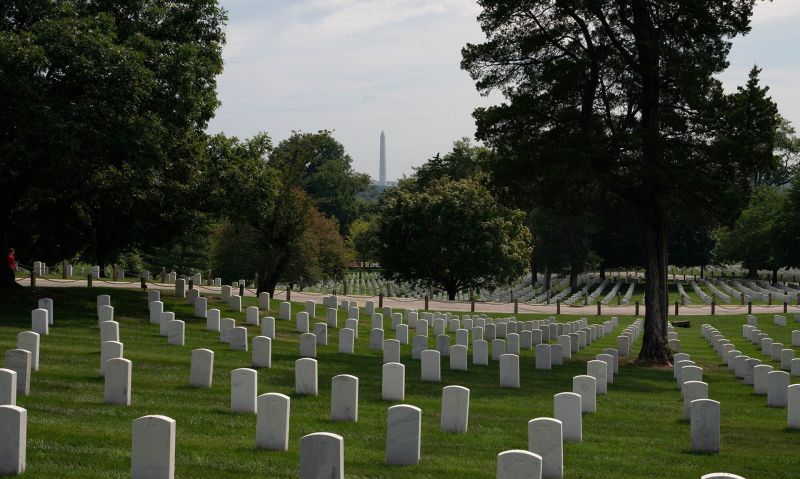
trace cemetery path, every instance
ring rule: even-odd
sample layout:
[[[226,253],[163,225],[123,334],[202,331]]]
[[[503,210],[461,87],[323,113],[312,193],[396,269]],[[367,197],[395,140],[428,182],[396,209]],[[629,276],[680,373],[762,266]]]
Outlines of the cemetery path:
[[[468,302],[429,300],[428,310],[437,311],[472,312],[472,305]],[[401,309],[411,308],[421,310],[425,310],[425,302],[421,299],[384,297],[383,306]],[[505,313],[514,314],[514,303],[475,302],[475,313]],[[517,313],[557,314],[557,305],[531,304],[519,303]],[[37,278],[37,286],[50,287],[87,287],[87,280],[56,280]],[[597,305],[581,306],[571,306],[562,304],[560,308],[561,314],[593,316],[598,314]],[[636,311],[634,305],[621,306],[603,305],[601,311],[603,315],[634,316]],[[748,305],[716,305],[715,314],[720,316],[744,314],[748,313]],[[127,289],[139,289],[139,282],[133,282],[94,280],[94,286]],[[679,315],[711,315],[711,305],[701,306],[679,306]],[[290,298],[295,302],[314,300],[320,303],[326,294],[293,291]],[[783,314],[783,304],[770,306],[760,305],[752,305],[752,313]],[[349,299],[358,302],[359,306],[364,306],[366,301],[371,300],[378,304],[378,296],[351,296],[339,295],[339,299]],[[173,290],[174,286],[170,284],[148,282],[148,288],[163,290]],[[220,294],[220,287],[199,286],[201,294]],[[800,307],[796,305],[789,305],[786,314],[800,315]],[[274,299],[286,300],[286,291],[281,291],[275,295]],[[30,286],[29,278],[17,280],[23,286]],[[245,288],[245,296],[255,296],[255,290]],[[645,311],[644,304],[639,307],[639,316],[643,316]],[[674,305],[669,308],[670,318],[674,318]]]

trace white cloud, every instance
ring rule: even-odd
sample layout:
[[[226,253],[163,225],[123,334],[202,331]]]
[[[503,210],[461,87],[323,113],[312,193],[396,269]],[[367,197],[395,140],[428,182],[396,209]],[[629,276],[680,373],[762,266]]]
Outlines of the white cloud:
[[[754,27],[776,21],[783,21],[795,19],[796,21],[800,21],[800,0],[760,0],[756,5],[754,9],[754,14],[752,20]]]

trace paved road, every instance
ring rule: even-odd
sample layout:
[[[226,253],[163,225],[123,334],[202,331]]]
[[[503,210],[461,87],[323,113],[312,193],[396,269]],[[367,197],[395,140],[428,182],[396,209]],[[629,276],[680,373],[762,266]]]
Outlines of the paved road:
[[[428,310],[462,312],[470,312],[472,305],[468,302],[433,301],[429,300]],[[475,302],[475,312],[514,313],[514,303]],[[420,310],[425,309],[424,300],[397,298],[384,298],[383,305],[399,309],[414,308]],[[87,287],[87,280],[54,280],[37,278],[37,287]],[[519,303],[518,313],[558,314],[556,304],[546,305],[540,304],[534,305]],[[630,316],[635,315],[635,305],[619,306],[603,305],[601,310],[603,315]],[[567,314],[591,316],[597,314],[597,306],[575,306],[561,305],[561,314]],[[711,315],[711,305],[679,306],[679,316],[688,315]],[[748,305],[716,305],[715,315],[744,314],[748,312]],[[101,280],[93,280],[93,286],[132,289],[139,289],[139,282],[121,282]],[[295,302],[314,300],[321,304],[323,294],[292,291],[291,300]],[[762,313],[783,314],[783,304],[770,306],[758,305],[752,306],[752,313]],[[340,299],[350,299],[362,306],[370,299],[378,304],[378,297],[339,295]],[[198,286],[202,294],[219,294],[221,288],[209,286]],[[175,285],[148,282],[148,287],[163,290],[173,290]],[[800,322],[800,308],[795,304],[788,307],[787,314],[792,315]],[[286,291],[281,291],[276,294],[274,299],[286,300]],[[30,279],[26,278],[17,280],[22,286],[29,286]],[[245,289],[245,296],[255,296],[255,290]],[[644,315],[645,309],[642,304],[639,311],[640,316]],[[674,317],[674,305],[669,310],[670,317]]]

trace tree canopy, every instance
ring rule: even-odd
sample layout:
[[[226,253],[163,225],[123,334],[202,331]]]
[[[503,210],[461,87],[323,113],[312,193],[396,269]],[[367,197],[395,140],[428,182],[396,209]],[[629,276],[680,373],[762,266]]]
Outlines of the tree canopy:
[[[530,255],[530,236],[523,224],[524,213],[501,206],[475,179],[452,180],[446,177],[433,182],[422,192],[413,192],[403,188],[396,188],[389,193],[381,206],[378,218],[378,236],[380,243],[378,257],[387,277],[429,288],[444,289],[451,301],[459,291],[475,288],[490,288],[509,282],[524,274]]]

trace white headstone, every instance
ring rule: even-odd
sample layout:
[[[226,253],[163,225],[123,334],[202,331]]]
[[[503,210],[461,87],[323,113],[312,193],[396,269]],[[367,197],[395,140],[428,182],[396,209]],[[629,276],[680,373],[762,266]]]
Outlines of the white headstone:
[[[39,371],[40,334],[30,331],[26,331],[18,334],[17,345],[17,349],[25,350],[31,352],[31,371]]]
[[[528,422],[528,451],[540,456],[542,460],[542,479],[563,479],[563,443],[562,422],[556,419],[542,417],[533,419]]]
[[[307,395],[316,396],[318,393],[318,373],[317,360],[310,358],[302,358],[295,361],[295,390],[297,395]]]
[[[441,378],[441,369],[440,362],[441,355],[439,351],[435,350],[424,350],[421,354],[421,380],[431,382],[440,382]]]
[[[358,397],[359,381],[357,377],[345,374],[340,374],[332,378],[331,399],[331,421],[340,421],[357,422],[358,418]],[[384,370],[384,382],[385,380],[385,368]]]
[[[252,339],[252,366],[255,368],[271,368],[271,338],[264,336],[258,336]]]
[[[178,320],[173,320],[168,323],[168,344],[173,345],[183,346],[185,343],[185,325],[184,321]]]
[[[104,399],[107,404],[124,405],[129,406],[131,402],[131,381],[132,365],[131,361],[120,357],[116,357],[105,362],[105,378]]]
[[[708,384],[701,381],[688,381],[683,383],[682,389],[684,402],[684,420],[691,420],[691,402],[697,399],[708,399]]]
[[[257,371],[247,368],[240,368],[231,371],[231,411],[240,413],[255,414],[257,411],[256,397],[257,393]]]
[[[164,311],[163,312],[164,303],[158,300],[154,301],[148,303],[149,313],[149,322],[152,324],[160,324],[161,319],[161,315]]]
[[[482,339],[473,341],[473,364],[480,365],[488,365],[488,342]]]
[[[10,369],[0,368],[0,405],[8,405],[15,406],[16,404],[17,388],[17,372]]]
[[[497,461],[496,479],[542,479],[542,459],[539,455],[523,450],[507,450],[498,454]]]
[[[231,343],[231,332],[236,326],[235,320],[231,318],[223,318],[220,323],[220,342],[225,343]]]
[[[21,475],[25,472],[26,466],[27,440],[27,410],[21,407],[14,405],[0,405],[0,475],[4,476],[9,475]]]
[[[42,298],[38,300],[38,309],[46,309],[48,312],[48,324],[52,326],[54,323],[54,317],[53,300],[50,298]]]
[[[160,319],[159,326],[159,335],[166,337],[168,336],[168,328],[169,322],[175,319],[175,315],[174,312],[163,312]]]
[[[537,344],[535,347],[535,369],[550,370],[551,368],[551,349],[550,345],[545,343],[546,344]]]
[[[767,405],[770,407],[786,407],[788,398],[788,387],[790,383],[790,377],[789,373],[782,371],[773,371],[768,374],[768,382]]]
[[[355,334],[354,330],[348,328],[344,328],[339,330],[339,339],[338,352],[345,354],[354,354],[354,339]]]
[[[252,325],[259,326],[259,308],[256,306],[249,306],[246,310],[246,320],[247,324]]]
[[[596,404],[597,382],[594,377],[586,375],[580,375],[573,377],[573,392],[581,395],[582,401],[582,410],[586,413],[596,413]]]
[[[267,292],[261,292],[258,296],[259,308],[264,310],[267,311],[270,309],[270,294]]]
[[[174,419],[165,416],[155,415],[141,417],[133,421],[131,464],[131,473],[132,479],[173,479],[174,475],[176,424]]]
[[[597,390],[597,394],[601,395],[605,395],[607,391],[608,364],[604,361],[596,360],[591,360],[587,362],[587,375],[594,377],[596,380]]]
[[[221,313],[219,309],[208,309],[206,317],[206,330],[214,332],[219,332],[220,329]]]
[[[344,441],[342,436],[325,432],[319,432],[303,436],[300,440],[300,479],[344,479]]]
[[[502,354],[500,358],[499,375],[500,373],[500,386],[510,388],[520,388],[519,357],[515,354]]]
[[[191,356],[191,361],[190,378],[189,382],[191,387],[209,388],[212,386],[213,372],[214,352],[208,349],[193,349]]]
[[[470,390],[463,386],[445,386],[442,391],[441,414],[441,420],[440,427],[442,431],[465,433],[468,431],[469,404]]]
[[[279,319],[288,321],[291,320],[291,302],[281,302],[279,306]]]
[[[98,307],[98,320],[99,318],[98,324],[107,321],[114,321],[114,308],[109,305],[103,305]]]
[[[565,392],[554,395],[554,418],[561,421],[563,430],[563,440],[566,442],[582,442],[582,402],[581,395],[574,393]]]
[[[107,341],[101,343],[100,366],[100,376],[104,376],[105,373],[106,361],[116,358],[122,358],[123,356],[124,347],[123,343],[116,341]]]
[[[312,358],[316,358],[316,347],[317,343],[316,336],[312,333],[304,333],[300,335],[299,345],[300,351],[300,357]]]
[[[290,419],[290,398],[284,394],[276,393],[269,393],[258,396],[257,401],[256,442],[256,447],[260,449],[283,451],[288,450],[289,431]]]
[[[409,405],[398,405],[388,408],[387,423],[386,462],[391,465],[413,465],[418,463],[420,459],[421,433],[421,408]]]
[[[691,450],[694,452],[709,453],[718,453],[720,450],[720,403],[716,401],[708,399],[698,399],[691,402],[691,411],[690,415],[691,425]]]
[[[401,345],[399,340],[393,339],[384,340],[383,345],[383,363],[391,363],[389,362],[399,363],[401,355]]]
[[[467,358],[468,348],[466,345],[457,344],[450,348],[450,370],[461,370],[465,371],[468,370],[468,362]]]
[[[382,391],[381,396],[384,401],[403,401],[405,389],[405,366],[398,362],[389,362],[382,365]]]

